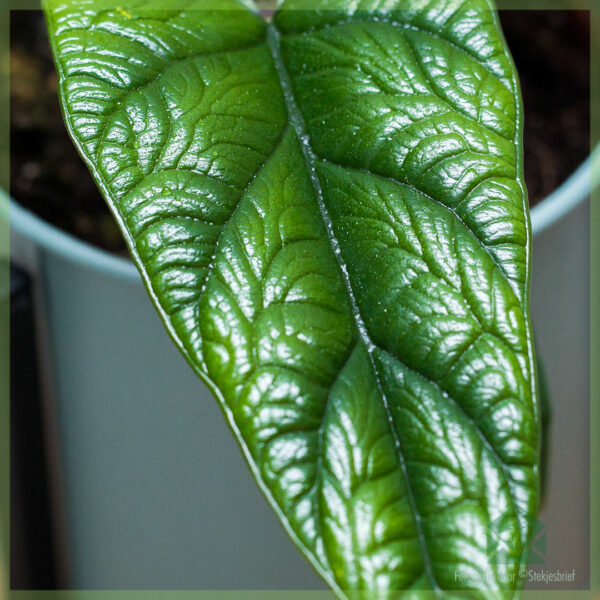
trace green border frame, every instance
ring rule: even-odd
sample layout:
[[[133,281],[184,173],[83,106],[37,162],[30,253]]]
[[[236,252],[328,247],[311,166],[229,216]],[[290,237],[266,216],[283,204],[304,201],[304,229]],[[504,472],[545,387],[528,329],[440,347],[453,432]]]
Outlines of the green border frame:
[[[9,409],[9,362],[10,354],[9,339],[10,314],[9,307],[9,293],[10,277],[8,265],[10,256],[9,239],[9,222],[5,217],[8,213],[8,206],[0,202],[0,600],[9,597],[7,592],[9,575],[8,563],[9,535],[9,473],[9,432],[10,428]],[[5,16],[8,0],[0,0],[0,187],[8,189],[9,177],[9,61],[8,48],[9,22]]]
[[[240,600],[335,600],[333,592],[313,591],[213,591],[136,591],[128,590],[10,591],[8,578],[9,516],[9,308],[8,304],[9,274],[8,266],[9,248],[9,220],[2,218],[9,210],[0,200],[0,600]],[[593,425],[600,424],[600,370],[592,368],[600,363],[600,186],[592,194],[590,209],[591,246],[590,251],[590,301],[591,419],[591,506],[590,591],[525,591],[522,596],[524,600],[600,600],[600,434]],[[537,10],[569,9],[590,10],[593,31],[597,34],[591,36],[591,143],[594,148],[600,140],[600,3],[596,0],[495,0],[500,9]],[[0,0],[0,188],[8,189],[9,171],[9,9],[41,9],[39,0]],[[434,594],[425,592],[418,595],[419,600],[435,599]],[[600,170],[600,160],[591,167]],[[600,172],[594,172],[593,178],[600,178]]]

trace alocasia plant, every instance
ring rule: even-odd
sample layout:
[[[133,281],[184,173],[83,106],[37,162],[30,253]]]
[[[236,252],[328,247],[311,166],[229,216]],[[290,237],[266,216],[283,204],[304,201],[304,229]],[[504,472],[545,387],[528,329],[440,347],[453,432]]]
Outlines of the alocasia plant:
[[[236,0],[135,0],[119,7],[105,0],[46,0],[46,10],[67,126],[119,224],[152,299],[173,340],[218,399],[259,484],[292,538],[339,595],[369,589],[384,597],[399,597],[394,590],[478,590],[487,598],[516,594],[538,500],[538,410],[528,303],[530,231],[522,168],[522,110],[515,70],[489,0],[285,0],[270,23]]]

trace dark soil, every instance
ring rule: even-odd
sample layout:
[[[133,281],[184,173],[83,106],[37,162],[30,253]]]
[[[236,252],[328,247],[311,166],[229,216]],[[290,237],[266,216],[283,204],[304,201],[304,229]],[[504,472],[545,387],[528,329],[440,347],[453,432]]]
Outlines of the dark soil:
[[[51,223],[91,243],[116,253],[126,253],[125,246],[109,212],[88,171],[67,135],[58,104],[55,74],[42,15],[40,11],[11,11],[11,193],[18,202]],[[525,176],[531,203],[536,203],[558,187],[589,154],[590,75],[589,56],[589,14],[585,11],[501,11],[501,22],[520,74],[525,107]]]
[[[557,188],[585,159],[590,151],[590,26],[589,11],[548,11],[500,11],[501,23],[519,73],[525,110],[524,152],[525,176],[531,205],[537,203]]]

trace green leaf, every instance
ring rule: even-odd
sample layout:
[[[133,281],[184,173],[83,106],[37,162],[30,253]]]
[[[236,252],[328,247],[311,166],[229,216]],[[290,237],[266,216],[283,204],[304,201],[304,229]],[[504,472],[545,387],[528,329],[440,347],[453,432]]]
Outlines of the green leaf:
[[[528,304],[530,232],[522,170],[521,106],[515,69],[505,47],[492,6],[480,0],[286,0],[270,25],[235,0],[132,1],[120,9],[103,0],[46,0],[46,10],[68,128],[117,219],[151,297],[172,338],[198,374],[214,391],[260,486],[293,539],[338,594],[358,590],[378,591],[380,598],[397,597],[393,590],[481,590],[475,597],[509,597],[520,587],[518,569],[525,560],[531,516],[537,514],[539,422]]]

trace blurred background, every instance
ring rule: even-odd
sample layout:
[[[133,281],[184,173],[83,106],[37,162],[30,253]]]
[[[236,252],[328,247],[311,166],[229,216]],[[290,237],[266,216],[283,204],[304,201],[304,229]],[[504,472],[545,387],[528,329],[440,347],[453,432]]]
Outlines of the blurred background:
[[[56,97],[56,81],[42,17],[38,11],[11,11],[11,189],[13,199],[10,282],[11,316],[11,586],[16,589],[321,589],[324,585],[288,539],[256,487],[215,401],[169,340],[126,256],[122,240],[89,174],[66,135]],[[532,309],[535,330],[550,397],[544,503],[539,522],[539,560],[533,569],[576,570],[575,581],[552,585],[552,589],[586,589],[589,582],[589,454],[590,448],[589,325],[589,201],[585,199],[586,172],[577,171],[590,155],[590,17],[588,11],[500,11],[503,28],[520,73],[526,113],[525,144],[526,179],[532,207],[541,207],[553,193],[558,210],[538,228],[533,245]]]

